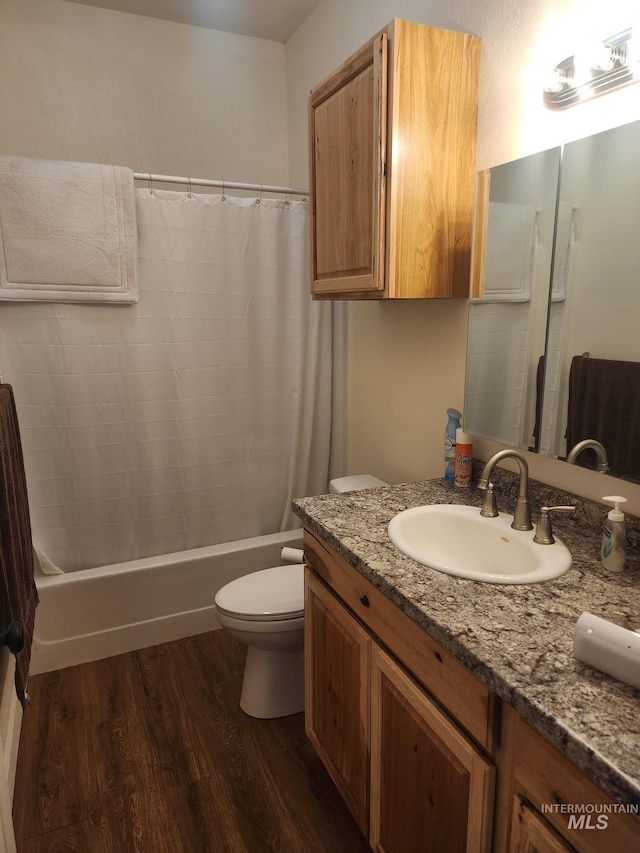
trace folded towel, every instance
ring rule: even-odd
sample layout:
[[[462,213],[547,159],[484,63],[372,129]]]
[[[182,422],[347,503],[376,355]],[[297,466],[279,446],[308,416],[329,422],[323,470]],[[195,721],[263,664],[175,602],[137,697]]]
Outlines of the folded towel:
[[[530,300],[532,279],[535,267],[537,244],[536,217],[536,209],[530,205],[496,202],[489,202],[486,250],[484,294],[481,298],[483,302],[521,302]]]
[[[138,302],[137,241],[133,173],[122,167],[0,156],[0,300],[74,302]]]
[[[577,206],[570,203],[560,201],[558,207],[556,222],[556,230],[554,256],[554,266],[551,295],[552,302],[556,302],[564,300],[567,294],[570,279],[572,259],[575,241],[575,218]]]
[[[34,581],[34,569],[29,508],[20,434],[12,387],[6,384],[0,384],[0,632],[4,632],[14,620],[20,622],[24,632],[24,647],[16,656],[15,684],[18,697],[24,706],[26,685],[29,667],[35,612],[38,596]]]

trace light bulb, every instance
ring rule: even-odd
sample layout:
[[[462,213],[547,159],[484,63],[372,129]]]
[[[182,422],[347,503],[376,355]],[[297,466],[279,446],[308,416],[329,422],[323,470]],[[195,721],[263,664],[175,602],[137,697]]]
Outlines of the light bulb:
[[[640,38],[637,36],[631,36],[626,44],[626,62],[632,74],[636,77],[640,77]]]
[[[554,68],[550,73],[546,86],[544,88],[546,92],[559,93],[568,85],[570,85],[570,81],[565,72],[558,68]]]
[[[594,48],[591,58],[591,68],[596,71],[601,72],[611,71],[615,67],[616,61],[621,59],[619,52],[613,46],[602,43]]]

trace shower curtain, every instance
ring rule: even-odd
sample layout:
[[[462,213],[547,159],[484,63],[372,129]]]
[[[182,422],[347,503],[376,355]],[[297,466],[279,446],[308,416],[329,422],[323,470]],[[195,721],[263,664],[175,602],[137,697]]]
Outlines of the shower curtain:
[[[140,189],[136,192],[139,250],[140,301],[135,305],[32,303],[0,303],[0,377],[13,386],[21,422],[34,540],[47,559],[67,572],[260,535],[296,526],[289,507],[292,497],[324,491],[327,479],[330,429],[331,350],[329,305],[313,303],[308,293],[307,202],[245,198]]]

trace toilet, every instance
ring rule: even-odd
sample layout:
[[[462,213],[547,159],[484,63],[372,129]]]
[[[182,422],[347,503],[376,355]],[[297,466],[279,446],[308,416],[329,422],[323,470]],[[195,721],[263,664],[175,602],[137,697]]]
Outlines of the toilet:
[[[240,577],[223,586],[214,597],[218,622],[234,636],[248,646],[240,704],[241,709],[250,716],[265,719],[287,716],[304,711],[304,567],[301,562],[269,568]],[[356,475],[331,480],[330,492],[334,494],[388,485],[372,475]]]

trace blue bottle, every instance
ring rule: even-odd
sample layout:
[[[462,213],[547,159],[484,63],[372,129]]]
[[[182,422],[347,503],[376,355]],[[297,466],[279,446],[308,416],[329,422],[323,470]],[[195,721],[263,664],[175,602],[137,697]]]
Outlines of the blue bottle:
[[[455,478],[455,461],[456,439],[456,431],[461,425],[462,413],[453,408],[447,408],[448,421],[445,429],[444,472],[444,477],[447,482],[453,483]]]

